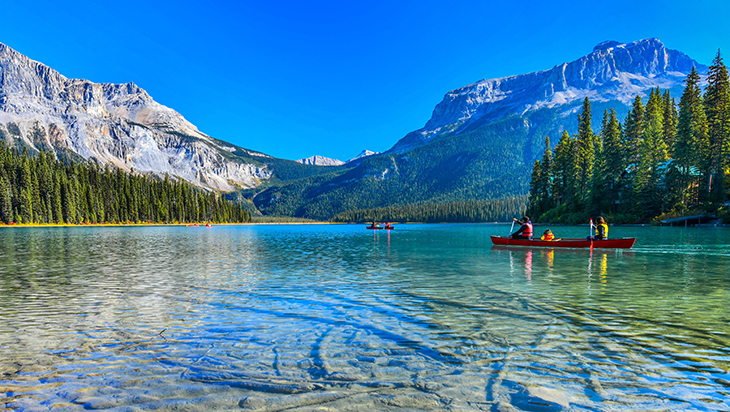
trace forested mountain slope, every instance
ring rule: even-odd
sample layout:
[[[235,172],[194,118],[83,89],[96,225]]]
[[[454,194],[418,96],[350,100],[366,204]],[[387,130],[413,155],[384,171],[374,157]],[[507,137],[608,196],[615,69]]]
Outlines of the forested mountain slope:
[[[532,163],[542,155],[544,137],[550,135],[555,143],[562,132],[577,133],[579,110],[585,97],[589,97],[597,114],[612,107],[621,116],[626,116],[634,97],[648,94],[657,87],[679,96],[686,76],[694,66],[701,75],[708,69],[680,52],[668,49],[656,38],[627,44],[606,41],[595,47],[592,53],[573,62],[560,64],[549,70],[499,79],[484,80],[448,93],[435,109],[425,127],[408,134],[385,153],[345,165],[354,167],[344,172],[332,173],[247,193],[261,211],[268,214],[281,214],[323,219],[343,211],[415,203],[510,198],[528,194]]]

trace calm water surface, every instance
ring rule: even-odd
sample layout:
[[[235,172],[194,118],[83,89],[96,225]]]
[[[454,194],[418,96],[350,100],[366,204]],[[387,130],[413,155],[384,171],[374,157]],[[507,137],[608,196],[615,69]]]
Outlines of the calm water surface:
[[[367,231],[362,225],[171,227],[0,228],[0,410],[253,410],[270,411],[293,410],[730,410],[730,228],[611,227],[611,237],[634,236],[639,240],[632,251],[493,248],[488,235],[508,233],[508,225],[479,225],[399,225],[392,233]],[[588,227],[553,227],[557,237],[586,237]]]

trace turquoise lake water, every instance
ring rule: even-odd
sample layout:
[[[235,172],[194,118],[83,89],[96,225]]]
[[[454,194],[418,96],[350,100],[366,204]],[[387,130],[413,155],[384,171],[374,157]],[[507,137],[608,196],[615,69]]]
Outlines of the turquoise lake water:
[[[509,224],[399,225],[392,232],[366,230],[363,225],[283,225],[279,226],[0,228],[0,410],[259,410],[263,411],[496,410],[584,411],[623,410],[730,410],[730,228],[610,227],[610,237],[637,237],[633,250],[569,250],[492,246],[489,235],[506,235]],[[586,237],[588,227],[552,227],[557,237]]]

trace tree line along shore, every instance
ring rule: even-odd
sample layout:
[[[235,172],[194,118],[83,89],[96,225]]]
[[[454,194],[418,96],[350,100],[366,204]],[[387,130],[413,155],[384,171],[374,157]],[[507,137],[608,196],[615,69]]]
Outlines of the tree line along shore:
[[[10,147],[0,139],[0,222],[6,224],[36,225],[43,224],[158,224],[207,222],[218,223],[242,223],[251,221],[251,213],[214,192],[206,192],[181,180],[172,181],[167,178],[161,179],[133,173],[127,173],[120,169],[101,168],[95,163],[60,162],[52,152],[41,152],[31,155],[25,147],[21,151]]]
[[[527,214],[536,222],[565,223],[583,223],[600,214],[613,223],[654,223],[664,219],[692,215],[713,214],[730,223],[730,211],[728,207],[728,188],[730,184],[730,88],[727,71],[719,50],[709,69],[704,92],[701,87],[701,78],[694,68],[685,80],[685,86],[678,105],[668,91],[653,89],[644,105],[640,96],[636,96],[624,122],[619,121],[614,110],[604,111],[599,134],[593,134],[590,100],[585,98],[578,120],[578,133],[573,136],[563,133],[553,151],[547,136],[542,158],[534,163],[531,178]]]

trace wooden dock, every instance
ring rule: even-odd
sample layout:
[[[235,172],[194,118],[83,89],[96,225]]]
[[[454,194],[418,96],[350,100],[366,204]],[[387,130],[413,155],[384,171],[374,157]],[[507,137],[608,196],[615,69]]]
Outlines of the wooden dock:
[[[669,219],[659,221],[663,224],[669,224],[670,226],[674,226],[674,224],[682,224],[686,227],[689,225],[698,225],[703,223],[707,223],[718,218],[717,216],[708,214],[702,214],[700,215],[688,216]]]

